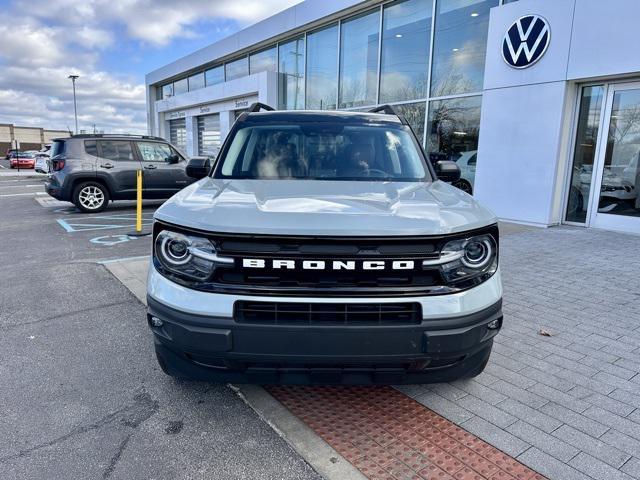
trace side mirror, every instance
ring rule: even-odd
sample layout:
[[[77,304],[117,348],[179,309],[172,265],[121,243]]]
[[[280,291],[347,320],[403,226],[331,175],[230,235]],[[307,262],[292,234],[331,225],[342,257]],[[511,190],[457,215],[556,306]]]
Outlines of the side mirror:
[[[181,158],[177,155],[179,154],[171,154],[167,159],[169,164],[175,164],[179,163],[180,159]]]
[[[459,166],[455,162],[446,160],[436,161],[435,167],[436,173],[439,179],[445,182],[451,183],[460,180],[461,172]]]
[[[209,158],[201,157],[195,157],[190,159],[187,165],[186,170],[186,174],[190,177],[197,179],[201,179],[208,175],[211,166]]]

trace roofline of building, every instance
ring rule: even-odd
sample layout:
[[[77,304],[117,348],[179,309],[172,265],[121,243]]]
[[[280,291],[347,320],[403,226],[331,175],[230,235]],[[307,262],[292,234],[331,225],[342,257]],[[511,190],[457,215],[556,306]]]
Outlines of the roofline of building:
[[[330,22],[332,18],[342,16],[349,10],[359,10],[368,6],[378,4],[384,0],[340,0],[322,1],[313,0],[302,2],[203,48],[196,51],[149,73],[145,77],[146,84],[151,85],[172,79],[178,76],[182,76],[187,72],[198,70],[209,65],[213,66],[247,51],[257,49],[274,43],[320,24]]]
[[[26,126],[18,125],[10,123],[0,123],[1,128],[2,127],[9,127],[23,129],[27,129],[42,130],[48,132],[68,132],[67,130],[63,129],[55,129],[43,127]]]

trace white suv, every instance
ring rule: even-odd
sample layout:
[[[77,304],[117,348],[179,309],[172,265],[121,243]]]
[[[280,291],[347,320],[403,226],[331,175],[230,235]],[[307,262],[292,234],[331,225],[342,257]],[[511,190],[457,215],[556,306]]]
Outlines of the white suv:
[[[461,176],[454,162],[439,162],[432,168],[405,119],[387,105],[368,113],[295,111],[276,112],[258,103],[236,121],[213,167],[204,159],[192,159],[186,171],[201,179],[167,201],[156,213],[153,234],[153,259],[148,282],[148,323],[154,335],[157,358],[164,371],[171,375],[223,382],[355,384],[440,382],[480,373],[488,361],[494,337],[502,327],[502,290],[498,261],[498,230],[495,216],[467,194],[449,185]]]

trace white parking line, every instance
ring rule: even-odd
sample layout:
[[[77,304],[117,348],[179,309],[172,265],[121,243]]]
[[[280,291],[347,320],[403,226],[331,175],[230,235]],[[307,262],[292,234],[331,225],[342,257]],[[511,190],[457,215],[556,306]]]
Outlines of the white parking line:
[[[5,188],[11,188],[30,187],[28,188],[39,187],[41,188],[45,185],[41,184],[28,184],[26,185],[7,185],[2,187]]]
[[[8,197],[19,196],[23,196],[32,195],[30,196],[37,195],[47,195],[47,193],[45,192],[31,192],[27,193],[23,193],[5,194],[0,194],[0,197]]]

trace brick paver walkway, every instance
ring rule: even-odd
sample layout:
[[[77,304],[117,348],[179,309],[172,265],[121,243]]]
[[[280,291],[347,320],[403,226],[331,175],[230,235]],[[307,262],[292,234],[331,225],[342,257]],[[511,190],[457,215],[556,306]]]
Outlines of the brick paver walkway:
[[[540,475],[398,391],[388,387],[279,387],[269,387],[270,393],[319,434],[322,438],[370,479],[384,480],[545,480]]]
[[[505,287],[504,328],[497,338],[489,366],[483,374],[475,379],[435,385],[400,387],[403,392],[532,468],[554,480],[628,480],[640,478],[640,237],[571,227],[558,227],[545,230],[533,229],[504,236],[501,241],[501,265]],[[542,328],[553,336],[539,335]]]

